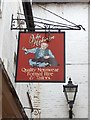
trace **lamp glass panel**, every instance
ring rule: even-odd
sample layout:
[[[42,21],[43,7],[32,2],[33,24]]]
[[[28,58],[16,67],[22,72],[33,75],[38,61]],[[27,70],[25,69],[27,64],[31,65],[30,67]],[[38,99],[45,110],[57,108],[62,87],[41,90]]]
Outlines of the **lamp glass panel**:
[[[73,101],[75,92],[69,92],[67,93],[68,99],[68,101]]]
[[[68,99],[69,101],[73,101],[74,100],[74,96],[75,94],[76,88],[65,88],[65,90],[67,94]]]
[[[75,92],[76,90],[76,88],[65,88],[65,91],[68,92]]]

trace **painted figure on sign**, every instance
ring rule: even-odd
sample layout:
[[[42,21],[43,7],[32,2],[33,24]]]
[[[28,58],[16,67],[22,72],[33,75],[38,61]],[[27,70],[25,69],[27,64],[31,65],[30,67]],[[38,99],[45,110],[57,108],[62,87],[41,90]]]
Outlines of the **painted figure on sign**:
[[[41,43],[41,47],[39,49],[38,47],[31,49],[27,49],[23,47],[22,50],[26,51],[25,52],[25,54],[32,53],[36,54],[35,55],[35,58],[31,59],[29,59],[29,64],[33,67],[42,67],[53,66],[57,66],[58,64],[56,60],[54,55],[52,53],[50,49],[48,49],[48,44],[46,43]]]

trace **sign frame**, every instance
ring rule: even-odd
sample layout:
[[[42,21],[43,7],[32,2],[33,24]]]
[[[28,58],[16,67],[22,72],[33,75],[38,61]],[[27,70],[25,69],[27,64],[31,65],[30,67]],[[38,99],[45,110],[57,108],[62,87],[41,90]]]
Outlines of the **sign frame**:
[[[16,67],[15,80],[16,83],[22,83],[20,82],[26,83],[24,82],[29,82],[40,83],[38,82],[43,83],[65,83],[66,72],[65,65],[65,32],[49,32],[51,33],[47,32],[40,31],[38,32],[39,31],[35,32],[37,31],[33,32],[33,31],[28,32],[24,32],[20,31],[19,34],[18,41],[17,54],[17,58]],[[48,80],[31,80],[33,81],[27,80],[17,80],[17,76],[18,72],[17,74],[18,70],[18,65],[19,55],[19,51],[20,39],[20,35],[23,34],[35,34],[33,33],[39,34],[37,33],[41,34],[39,33],[44,34],[63,34],[64,39],[63,40],[64,43],[63,48],[64,52],[63,50],[64,59],[63,57],[64,62],[63,60],[64,64],[63,66],[64,72],[63,70],[64,74],[63,72],[64,75],[63,80],[50,80],[52,79]]]

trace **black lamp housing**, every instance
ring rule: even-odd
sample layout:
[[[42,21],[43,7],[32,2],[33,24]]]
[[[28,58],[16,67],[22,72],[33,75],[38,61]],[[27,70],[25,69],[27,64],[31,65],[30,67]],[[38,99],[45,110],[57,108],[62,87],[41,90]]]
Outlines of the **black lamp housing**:
[[[69,118],[72,119],[72,110],[74,102],[75,102],[76,94],[78,90],[78,85],[74,85],[71,80],[71,79],[70,77],[67,85],[63,85],[63,91],[65,95],[67,102],[69,105],[70,110],[69,111]]]

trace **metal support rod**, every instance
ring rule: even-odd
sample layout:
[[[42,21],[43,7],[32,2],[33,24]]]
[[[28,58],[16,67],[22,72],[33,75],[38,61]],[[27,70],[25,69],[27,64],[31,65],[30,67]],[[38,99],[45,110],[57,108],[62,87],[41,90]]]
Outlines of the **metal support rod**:
[[[69,111],[69,118],[72,119],[73,117],[73,111],[72,113],[73,103],[75,102],[71,101],[69,102],[68,102],[70,110]]]
[[[13,19],[13,15],[12,13],[11,22],[11,31],[12,29],[12,25]]]
[[[73,114],[72,112],[72,108],[70,108],[69,113],[69,119],[72,119],[73,117],[72,113]]]

